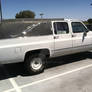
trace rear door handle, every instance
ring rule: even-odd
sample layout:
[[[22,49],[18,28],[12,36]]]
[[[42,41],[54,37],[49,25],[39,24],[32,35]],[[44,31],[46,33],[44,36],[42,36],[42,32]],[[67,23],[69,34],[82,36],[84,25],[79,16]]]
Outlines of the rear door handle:
[[[76,37],[77,36],[73,34],[72,37]]]

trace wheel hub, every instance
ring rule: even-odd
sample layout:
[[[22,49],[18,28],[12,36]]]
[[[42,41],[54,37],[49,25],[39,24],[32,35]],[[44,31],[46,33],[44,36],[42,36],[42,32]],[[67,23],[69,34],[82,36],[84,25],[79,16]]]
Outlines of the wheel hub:
[[[31,67],[35,70],[39,70],[42,66],[42,60],[40,58],[36,58],[34,59],[33,59],[31,63]]]

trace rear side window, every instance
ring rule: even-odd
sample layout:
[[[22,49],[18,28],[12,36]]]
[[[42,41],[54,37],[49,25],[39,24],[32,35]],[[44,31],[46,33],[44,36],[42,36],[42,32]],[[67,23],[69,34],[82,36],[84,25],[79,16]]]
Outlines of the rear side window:
[[[72,22],[72,27],[73,33],[80,33],[88,30],[86,28],[82,23],[78,22]]]
[[[8,22],[10,23],[6,22],[4,23],[3,21],[1,25],[0,23],[0,39],[6,39],[15,38],[17,36],[18,37],[19,37],[22,32],[27,29],[27,27],[32,25],[32,23],[24,23],[20,22],[22,23],[12,22]],[[14,38],[14,36],[15,36],[15,37]],[[19,35],[19,36],[18,36],[18,35]]]
[[[41,23],[41,24],[34,28],[28,32],[27,33],[26,37],[27,36],[40,36],[51,35],[52,34],[51,25],[50,23]]]
[[[64,22],[54,22],[54,28],[55,34],[68,34],[69,32],[68,23]]]

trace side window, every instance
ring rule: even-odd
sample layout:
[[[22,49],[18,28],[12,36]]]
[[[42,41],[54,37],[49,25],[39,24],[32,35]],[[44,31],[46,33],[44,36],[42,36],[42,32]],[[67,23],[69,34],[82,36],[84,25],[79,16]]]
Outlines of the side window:
[[[86,27],[81,23],[79,22],[72,22],[72,27],[73,33],[79,33],[87,31]]]
[[[89,30],[92,30],[92,25],[90,24],[91,25],[86,25]]]
[[[51,24],[49,23],[41,23],[41,24],[37,26],[28,32],[26,36],[40,36],[49,35],[53,34],[51,28]]]
[[[55,34],[68,34],[69,32],[68,24],[65,22],[55,22],[54,24],[54,28]]]

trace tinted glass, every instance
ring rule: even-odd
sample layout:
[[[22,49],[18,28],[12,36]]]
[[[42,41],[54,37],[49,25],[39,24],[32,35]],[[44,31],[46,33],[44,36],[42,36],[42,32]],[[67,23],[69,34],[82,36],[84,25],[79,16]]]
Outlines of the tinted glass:
[[[92,25],[86,25],[89,30],[92,30]]]
[[[87,31],[86,27],[81,23],[79,22],[72,22],[72,27],[73,33],[79,33]]]
[[[0,39],[6,39],[13,38],[17,36],[18,38],[18,34],[20,37],[19,33],[20,35],[25,29],[26,31],[27,27],[33,25],[30,23],[4,23],[0,24]]]
[[[26,36],[37,36],[50,35],[52,34],[51,28],[51,24],[49,23],[42,23],[40,24],[34,28],[32,30],[31,28],[29,32],[27,32]]]
[[[54,25],[55,34],[65,34],[69,33],[69,31],[68,24],[65,22],[55,22]]]

